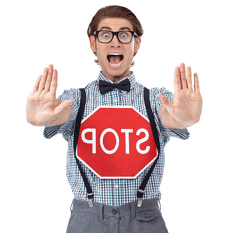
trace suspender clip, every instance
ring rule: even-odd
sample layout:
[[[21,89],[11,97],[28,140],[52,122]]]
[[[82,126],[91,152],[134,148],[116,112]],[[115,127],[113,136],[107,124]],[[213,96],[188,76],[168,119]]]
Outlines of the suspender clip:
[[[89,194],[87,194],[88,196],[88,199],[87,197],[89,207],[93,207],[93,200],[94,198],[93,197],[89,197],[89,195],[92,196],[93,196],[93,193]]]
[[[139,188],[138,190],[137,197],[138,197],[137,206],[140,207],[142,206],[142,199],[144,191],[145,190],[143,190]]]
[[[142,205],[142,198],[138,198],[137,205],[139,207],[143,206]]]
[[[88,197],[88,203],[89,207],[93,207],[93,198],[89,199]]]

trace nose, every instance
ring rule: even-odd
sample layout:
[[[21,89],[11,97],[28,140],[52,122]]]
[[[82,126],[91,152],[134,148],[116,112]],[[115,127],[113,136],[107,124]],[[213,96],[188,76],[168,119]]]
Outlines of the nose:
[[[111,47],[118,47],[118,49],[121,45],[120,41],[118,40],[117,35],[114,35],[112,41],[109,43],[111,43]]]

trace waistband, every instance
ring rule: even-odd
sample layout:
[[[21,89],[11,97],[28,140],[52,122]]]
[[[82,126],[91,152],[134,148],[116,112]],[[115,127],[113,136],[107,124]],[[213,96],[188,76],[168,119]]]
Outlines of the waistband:
[[[124,205],[118,206],[111,206],[102,204],[95,202],[93,202],[93,207],[89,207],[88,202],[86,201],[81,201],[74,198],[71,207],[72,214],[74,214],[78,212],[83,213],[87,213],[94,214],[98,215],[100,220],[102,220],[105,218],[120,218],[126,216],[130,216],[131,218],[135,218],[137,213],[150,210],[156,210],[160,211],[160,203],[158,199],[156,198],[145,200],[143,200],[142,205],[141,207],[138,207],[136,201]]]

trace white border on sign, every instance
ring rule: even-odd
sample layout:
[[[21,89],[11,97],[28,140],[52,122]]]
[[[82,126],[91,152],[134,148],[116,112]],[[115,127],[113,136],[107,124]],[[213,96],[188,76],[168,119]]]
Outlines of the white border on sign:
[[[84,164],[93,172],[101,179],[134,179],[141,173],[149,166],[152,164],[157,157],[158,155],[150,162],[140,171],[134,176],[120,177],[105,177],[101,176],[95,171],[86,163],[77,155],[78,146],[77,145],[75,154],[78,159]],[[85,121],[92,115],[101,108],[131,108],[135,111],[146,120],[149,122],[149,119],[147,118],[143,115],[137,110],[132,106],[99,106],[80,123],[83,123]],[[158,152],[156,148],[157,154]]]
[[[157,157],[158,155],[150,162],[140,171],[134,176],[120,177],[113,177],[101,176],[95,171],[86,163],[78,156],[76,157],[84,164],[93,172],[101,179],[134,179],[141,173],[149,166],[152,164]],[[77,148],[76,150],[76,156],[77,154]],[[157,149],[156,150],[157,152]]]
[[[101,108],[131,108],[135,111],[146,120],[149,122],[149,119],[147,118],[143,115],[137,110],[132,106],[100,106],[98,107],[91,113],[83,120],[82,120],[81,124],[82,123],[85,121],[92,115]]]

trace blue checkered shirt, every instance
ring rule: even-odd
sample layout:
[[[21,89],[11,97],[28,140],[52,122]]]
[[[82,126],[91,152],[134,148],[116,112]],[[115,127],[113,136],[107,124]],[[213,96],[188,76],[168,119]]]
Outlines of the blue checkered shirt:
[[[144,102],[143,85],[139,84],[136,80],[133,72],[127,77],[119,81],[120,82],[127,78],[129,79],[131,85],[129,93],[115,88],[111,91],[102,95],[99,90],[99,80],[102,80],[113,83],[112,81],[103,76],[101,72],[100,72],[97,80],[93,81],[85,87],[87,98],[83,118],[84,119],[95,110],[98,106],[132,106],[143,115],[148,118]],[[71,104],[72,110],[72,114],[70,118],[65,124],[56,126],[45,127],[44,132],[44,136],[49,139],[60,132],[64,138],[68,143],[67,164],[66,168],[68,181],[76,199],[81,200],[87,200],[87,194],[85,186],[75,160],[73,145],[75,124],[77,113],[79,109],[81,93],[79,89],[64,90],[66,91],[57,99],[63,100],[72,99],[73,103]],[[132,202],[137,200],[137,191],[149,169],[150,169],[151,165],[149,166],[140,174],[134,179],[101,179],[92,171],[82,163],[81,164],[91,186],[94,194],[94,201],[103,204],[117,206]],[[158,161],[145,189],[143,199],[147,199],[156,198],[161,199],[160,186],[163,177],[165,161],[164,148],[171,136],[183,139],[188,139],[190,133],[185,129],[171,129],[164,127],[158,115],[160,109],[162,105],[157,95],[159,93],[163,93],[171,102],[175,96],[173,94],[164,88],[152,88],[150,91],[150,102],[159,133],[161,148],[161,153]]]

